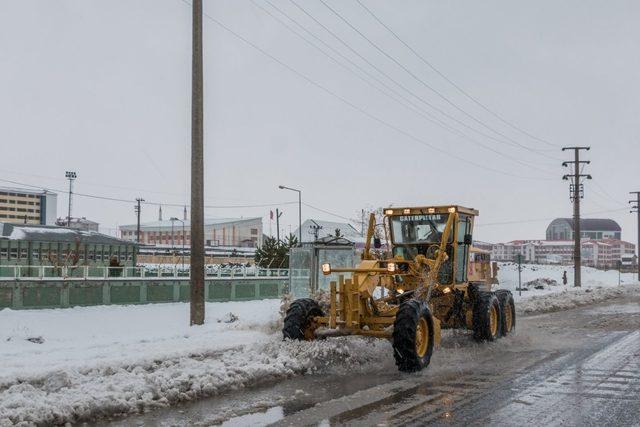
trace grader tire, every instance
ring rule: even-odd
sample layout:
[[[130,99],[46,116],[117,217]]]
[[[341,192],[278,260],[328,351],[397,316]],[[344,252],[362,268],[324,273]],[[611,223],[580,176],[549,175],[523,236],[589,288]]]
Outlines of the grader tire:
[[[499,300],[494,293],[489,292],[479,291],[473,309],[473,338],[477,341],[495,341],[500,337],[501,313]]]
[[[512,294],[509,290],[499,290],[495,292],[495,293],[500,303],[501,309],[501,335],[506,336],[515,330],[516,322],[516,318],[515,305],[514,300]]]
[[[434,329],[433,318],[426,303],[416,300],[410,300],[401,304],[396,315],[393,333],[393,345],[395,362],[399,370],[405,372],[414,372],[419,371],[429,365],[433,351],[434,341]]]
[[[315,300],[308,298],[304,298],[293,301],[288,308],[284,321],[283,334],[283,339],[302,340],[310,341],[316,338],[313,334],[315,329],[313,323],[313,318],[317,316],[324,316],[323,312],[320,306]]]

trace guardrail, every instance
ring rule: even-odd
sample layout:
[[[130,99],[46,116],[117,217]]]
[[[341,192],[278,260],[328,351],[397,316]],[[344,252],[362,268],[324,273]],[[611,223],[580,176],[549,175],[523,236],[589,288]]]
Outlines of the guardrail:
[[[92,266],[63,267],[49,266],[26,266],[14,265],[12,266],[0,266],[0,280],[16,280],[85,279],[109,279],[180,278],[190,278],[189,269],[178,266],[164,267],[114,267]],[[256,267],[229,267],[223,268],[205,267],[205,278],[264,278],[268,277],[281,278],[287,278],[289,274],[289,269],[268,269]]]
[[[78,306],[118,305],[187,302],[190,298],[190,283],[188,278],[166,278],[148,277],[142,280],[134,278],[116,278],[111,279],[98,278],[89,280],[70,278],[62,280],[58,278],[7,280],[0,281],[0,310],[6,308],[19,310],[24,309],[62,308]],[[279,298],[288,291],[288,279],[275,277],[219,278],[215,277],[205,280],[204,295],[206,302],[243,301]]]

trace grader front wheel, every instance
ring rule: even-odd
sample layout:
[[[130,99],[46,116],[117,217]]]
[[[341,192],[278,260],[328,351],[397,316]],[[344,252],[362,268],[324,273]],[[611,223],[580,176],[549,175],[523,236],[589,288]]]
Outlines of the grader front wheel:
[[[318,316],[323,316],[323,312],[320,306],[315,300],[308,298],[303,298],[292,302],[287,311],[284,321],[283,334],[283,338],[288,339],[309,341],[315,339],[315,330],[317,327],[313,319]]]
[[[396,315],[393,334],[393,341],[394,357],[399,370],[405,372],[415,372],[427,367],[430,362],[434,344],[434,330],[433,319],[428,307],[425,303],[417,300],[410,300],[401,304]]]

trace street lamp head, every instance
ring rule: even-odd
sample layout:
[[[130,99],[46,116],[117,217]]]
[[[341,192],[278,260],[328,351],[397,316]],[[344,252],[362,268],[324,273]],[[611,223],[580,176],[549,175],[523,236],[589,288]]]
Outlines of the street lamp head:
[[[281,189],[285,189],[285,186],[281,185],[279,185],[278,188]]]

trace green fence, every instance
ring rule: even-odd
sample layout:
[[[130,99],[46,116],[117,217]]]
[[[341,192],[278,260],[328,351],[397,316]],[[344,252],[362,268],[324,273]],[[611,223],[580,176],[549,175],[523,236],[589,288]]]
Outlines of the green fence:
[[[148,279],[88,279],[78,280],[68,279],[0,281],[0,309],[7,308],[18,309],[63,308],[75,306],[116,305],[173,302],[189,302],[190,286],[188,279]],[[223,279],[217,278],[205,280],[205,300],[211,302],[255,300],[273,298],[278,298],[285,293],[288,285],[288,278],[263,278]]]

